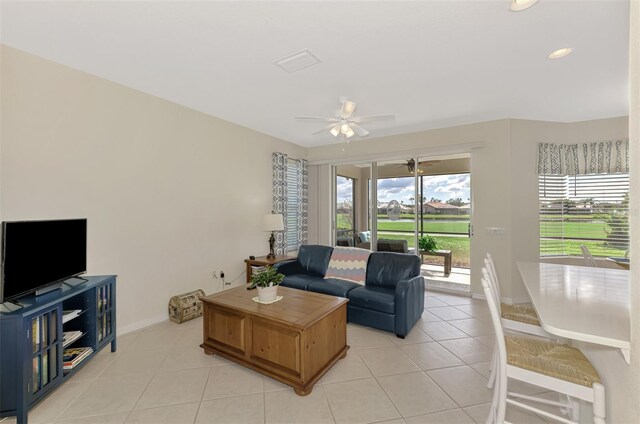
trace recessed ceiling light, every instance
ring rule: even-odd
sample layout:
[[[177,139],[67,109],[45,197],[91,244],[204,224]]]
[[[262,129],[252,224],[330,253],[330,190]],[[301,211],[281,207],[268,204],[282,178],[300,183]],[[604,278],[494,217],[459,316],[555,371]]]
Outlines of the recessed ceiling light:
[[[539,0],[513,0],[511,3],[510,10],[516,12],[522,11],[527,9],[531,7],[536,4]]]
[[[566,56],[572,53],[573,49],[569,47],[565,47],[567,48],[562,48],[554,51],[549,54],[548,57],[550,59],[558,59]]]

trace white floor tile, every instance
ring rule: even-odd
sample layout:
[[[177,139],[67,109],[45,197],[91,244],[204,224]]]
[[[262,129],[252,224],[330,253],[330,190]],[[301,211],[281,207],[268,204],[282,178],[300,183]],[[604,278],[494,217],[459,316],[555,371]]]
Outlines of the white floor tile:
[[[400,415],[378,383],[375,379],[365,379],[353,381],[328,384],[323,386],[334,418],[336,423],[340,424],[345,423],[368,423],[398,418]]]
[[[108,414],[102,415],[62,420],[54,422],[57,424],[123,424],[128,415],[128,412],[122,412],[120,413]]]
[[[62,414],[61,419],[85,417],[132,410],[152,378],[154,374],[133,374],[129,375],[101,378],[91,382],[88,388],[77,398],[71,404]]]
[[[402,375],[396,375],[378,378],[378,381],[400,413],[404,417],[441,411],[452,409],[457,407],[454,401],[430,378],[422,372]]]
[[[201,400],[208,379],[210,368],[193,369],[158,373],[151,381],[136,405],[134,409],[145,409],[163,406],[182,404],[199,401]]]
[[[292,391],[282,391],[265,393],[266,424],[284,423],[299,424],[320,424],[329,423],[333,424],[334,420],[324,391],[322,386],[316,386],[310,394],[306,396],[298,396]]]
[[[320,380],[317,384],[323,384],[367,378],[369,378],[373,376],[371,372],[358,353],[358,352],[351,348],[347,353],[346,357],[338,361]]]
[[[263,380],[266,378],[260,374],[239,365],[229,365],[212,367],[210,372],[208,381],[203,396],[204,400],[219,398],[234,397],[251,394],[260,393],[264,393]]]
[[[400,349],[411,358],[413,362],[417,364],[422,370],[429,370],[464,365],[464,362],[458,358],[456,356],[436,342],[429,343],[425,343],[403,346]]]
[[[475,318],[469,318],[465,319],[448,320],[447,322],[452,325],[469,335],[474,337],[481,336],[492,335],[495,331],[490,321],[482,320]]]
[[[486,379],[472,368],[468,366],[458,367],[427,371],[427,375],[433,379],[460,407],[470,406],[490,402],[492,398],[493,391],[486,388]]]
[[[237,397],[202,401],[195,422],[199,424],[263,424],[265,420],[264,411],[264,394],[256,394]]]
[[[449,411],[433,413],[434,414],[423,415],[407,418],[404,419],[407,424],[472,424],[475,422],[461,409],[455,409]]]
[[[135,410],[130,413],[125,422],[127,424],[193,424],[200,405],[200,401],[191,403],[179,405],[174,405],[142,410]]]
[[[49,423],[53,421],[65,411],[71,402],[81,395],[89,386],[89,381],[81,381],[75,382],[75,375],[73,379],[60,386],[51,393],[33,409],[28,413],[28,420],[30,424]]]
[[[366,349],[361,349],[358,353],[373,375],[377,377],[381,376],[398,374],[419,371],[420,369],[409,357],[402,352],[398,346]]]
[[[440,321],[436,322],[422,323],[421,328],[428,336],[437,341],[447,340],[459,338],[465,338],[469,336],[462,331],[444,321]]]
[[[103,378],[141,373],[140,374],[148,373],[152,375],[156,373],[167,356],[167,352],[163,351],[142,351],[130,350],[116,356],[105,368],[103,372],[98,377],[99,379]]]
[[[167,355],[159,369],[159,372],[171,371],[196,368],[201,368],[231,364],[232,362],[217,355],[207,355],[201,347],[192,342],[182,344],[178,347],[168,352]]]
[[[347,343],[351,349],[358,349],[378,347],[384,347],[395,346],[391,339],[394,335],[390,333],[381,331],[358,325],[352,324],[347,324]]]
[[[469,315],[456,308],[452,306],[446,306],[442,307],[427,308],[429,309],[427,310],[443,320],[451,320],[471,318]]]
[[[493,349],[481,342],[473,338],[465,338],[463,339],[447,340],[439,342],[446,348],[466,363],[469,364],[492,361]]]

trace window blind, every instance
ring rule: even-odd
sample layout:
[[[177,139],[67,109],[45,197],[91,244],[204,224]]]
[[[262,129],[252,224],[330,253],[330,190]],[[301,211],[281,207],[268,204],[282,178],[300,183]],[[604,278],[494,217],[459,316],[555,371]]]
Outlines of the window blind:
[[[560,255],[581,256],[580,246],[585,244],[594,256],[609,256],[620,257],[625,256],[629,247],[628,203],[629,189],[629,174],[588,174],[586,175],[539,175],[540,256]]]
[[[287,162],[287,170],[286,174],[287,178],[287,199],[286,222],[286,239],[287,251],[291,251],[298,250],[299,246],[298,239],[298,218],[299,192],[298,187],[299,187],[297,167],[297,161],[289,159]]]

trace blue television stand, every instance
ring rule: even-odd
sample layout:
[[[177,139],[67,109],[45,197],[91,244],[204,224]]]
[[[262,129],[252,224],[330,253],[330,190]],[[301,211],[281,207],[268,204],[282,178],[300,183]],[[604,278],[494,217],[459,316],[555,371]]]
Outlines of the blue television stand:
[[[76,285],[63,284],[61,289],[37,296],[33,295],[23,297],[17,300],[23,307],[10,312],[0,312],[0,417],[17,416],[17,424],[27,424],[29,410],[48,395],[51,391],[67,380],[93,358],[101,350],[110,343],[112,352],[116,352],[116,275],[102,276],[88,276],[86,282]],[[71,369],[65,369],[63,357],[64,349],[88,347],[93,351]],[[76,311],[65,316],[64,311]]]

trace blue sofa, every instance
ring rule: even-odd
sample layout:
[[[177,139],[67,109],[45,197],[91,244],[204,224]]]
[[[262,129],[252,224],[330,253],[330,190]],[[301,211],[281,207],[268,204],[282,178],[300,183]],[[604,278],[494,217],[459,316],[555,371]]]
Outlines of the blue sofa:
[[[348,321],[394,333],[402,339],[406,336],[423,313],[424,305],[424,280],[420,273],[420,258],[414,255],[386,252],[373,252],[369,257],[366,272],[366,280],[364,285],[334,278],[324,278],[333,251],[333,247],[317,245],[305,245],[300,247],[297,259],[279,263],[275,265],[279,272],[285,275],[282,286],[348,298],[349,302],[347,307]]]

